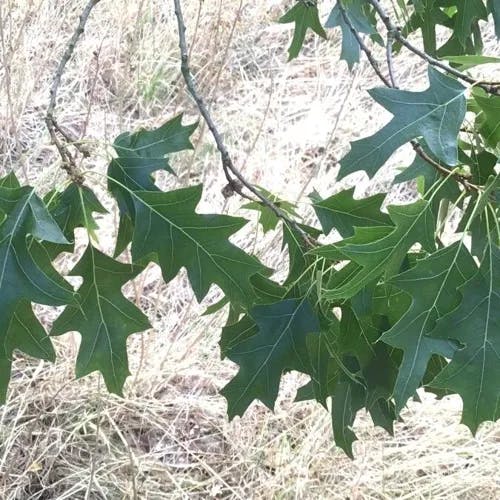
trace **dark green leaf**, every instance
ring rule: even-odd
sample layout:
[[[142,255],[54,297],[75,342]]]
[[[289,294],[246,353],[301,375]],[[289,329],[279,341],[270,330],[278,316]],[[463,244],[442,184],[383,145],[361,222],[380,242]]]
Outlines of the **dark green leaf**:
[[[134,198],[130,191],[159,191],[152,176],[155,171],[162,169],[173,173],[169,163],[167,155],[183,150],[194,149],[189,139],[196,128],[197,124],[182,126],[182,114],[170,120],[160,127],[149,131],[143,129],[131,134],[125,133],[117,137],[113,146],[117,154],[108,167],[108,188],[117,201],[120,209],[120,221],[119,242],[115,255],[120,254],[129,242],[132,234],[130,224],[135,218]]]
[[[0,357],[0,401],[5,402],[6,394],[10,378],[13,353],[17,349],[24,353],[39,359],[54,361],[56,356],[51,341],[46,332],[34,314],[30,302],[22,300],[18,303],[11,317],[6,334],[0,335],[3,339],[3,347]]]
[[[472,27],[474,22],[480,19],[485,20],[487,19],[487,12],[483,0],[456,0],[457,12],[454,17],[454,34],[462,45],[465,46],[467,40],[472,33]]]
[[[417,30],[421,31],[425,52],[432,56],[436,56],[436,26],[441,25],[451,29],[454,21],[443,11],[439,2],[435,0],[421,0],[401,32],[405,37]]]
[[[128,364],[126,344],[128,336],[136,332],[141,332],[151,327],[144,314],[131,302],[124,297],[121,291],[122,286],[132,279],[144,268],[140,266],[133,266],[120,263],[100,252],[90,244],[83,255],[70,274],[74,276],[83,276],[83,282],[79,290],[79,298],[76,304],[68,306],[54,323],[51,335],[61,335],[69,331],[78,331],[82,337],[76,364],[76,374],[78,378],[97,370],[101,372],[109,391],[121,395],[125,380],[130,375]]]
[[[48,207],[53,218],[57,222],[69,244],[44,244],[48,252],[54,257],[63,252],[72,252],[74,248],[74,229],[83,227],[88,231],[90,235],[93,235],[98,226],[93,216],[93,212],[103,213],[107,212],[95,195],[92,190],[84,186],[80,186],[73,183],[68,186],[62,193],[52,191],[45,197]]]
[[[315,33],[326,40],[327,36],[320,22],[318,9],[315,0],[298,0],[294,6],[279,19],[279,23],[295,23],[294,36],[288,51],[289,53],[289,61],[297,57],[299,54],[305,39],[308,28],[315,32]]]
[[[479,127],[479,131],[488,145],[493,148],[496,148],[500,143],[500,96],[484,96],[476,95],[474,98],[481,111],[477,118],[477,124]]]
[[[135,209],[136,218],[132,244],[132,254],[134,262],[157,259],[162,271],[165,282],[171,281],[184,266],[187,270],[188,276],[196,297],[200,301],[204,298],[212,284],[218,285],[230,300],[243,304],[252,303],[255,295],[250,279],[252,275],[265,271],[264,267],[257,260],[230,242],[229,237],[240,229],[248,222],[244,219],[221,215],[197,214],[195,210],[201,198],[202,185],[167,192],[139,191],[134,193]]]
[[[451,175],[448,179],[434,168],[431,164],[416,154],[413,162],[394,178],[394,184],[415,179],[420,182],[419,187],[420,194],[426,199],[431,199],[433,213],[437,216],[439,212],[439,208],[442,200],[448,200],[454,203],[459,197],[461,192],[456,181]],[[433,156],[424,145],[423,150],[431,157]]]
[[[414,92],[384,88],[373,89],[369,92],[373,99],[383,106],[394,115],[393,119],[384,127],[372,136],[353,142],[351,151],[341,160],[339,179],[359,170],[364,170],[370,178],[380,169],[396,149],[413,139],[422,136],[432,153],[445,164],[453,166],[458,162],[457,137],[466,112],[465,88],[455,80],[429,67],[429,88],[421,92]]]
[[[414,243],[420,242],[427,251],[432,252],[435,248],[434,236],[435,224],[433,215],[428,203],[421,200],[409,205],[388,207],[388,212],[396,227],[356,228],[355,235],[336,244],[318,248],[314,253],[330,259],[350,260],[358,266],[353,266],[348,278],[334,288],[325,290],[324,297],[331,299],[350,298],[357,294],[360,290],[383,275],[388,278],[398,273],[401,265],[408,251]]]
[[[455,31],[446,42],[438,50],[436,54],[437,58],[447,58],[448,56],[465,55],[477,55],[482,53],[483,45],[481,31],[477,21],[472,21],[471,26],[472,35],[465,39],[465,43],[461,43]]]
[[[242,342],[257,334],[259,330],[255,321],[250,316],[246,315],[236,323],[225,326],[222,330],[221,338],[219,344],[222,358],[225,358],[228,352]]]
[[[476,55],[469,55],[455,56],[447,55],[445,59],[460,66],[461,70],[465,70],[479,65],[488,64],[496,64],[500,63],[500,58],[496,57]]]
[[[230,419],[237,415],[242,415],[253,400],[258,399],[272,410],[278,393],[281,376],[284,371],[295,370],[307,373],[311,370],[306,339],[308,335],[319,331],[318,319],[306,298],[290,299],[267,305],[255,306],[249,314],[258,326],[258,332],[227,350],[227,357],[240,366],[238,373],[221,391],[228,402],[228,414]]]
[[[314,201],[313,206],[325,234],[329,234],[332,229],[336,229],[343,238],[354,235],[354,227],[379,226],[389,226],[392,224],[388,214],[381,212],[381,207],[386,194],[377,194],[368,198],[358,199],[354,199],[353,195],[355,188],[350,188],[323,200]]]
[[[42,328],[31,311],[30,302],[56,306],[67,304],[73,300],[73,292],[69,285],[52,267],[49,256],[46,251],[35,238],[59,244],[68,242],[42,202],[30,187],[0,187],[0,210],[5,217],[0,227],[0,294],[2,298],[0,305],[0,342],[3,347],[0,351],[0,400],[4,402],[10,373],[12,350],[16,348],[28,350],[30,354],[39,355],[44,359],[52,359],[52,355],[46,349],[30,349],[38,342],[42,342],[43,337]],[[16,185],[9,181],[4,185]],[[21,326],[24,320],[26,327]],[[31,334],[32,338],[26,338]]]
[[[354,458],[352,447],[353,443],[357,438],[352,428],[357,412],[365,405],[365,392],[363,386],[350,380],[338,381],[333,398],[332,405],[332,421],[334,437],[336,445],[343,449],[350,458]]]
[[[379,426],[386,430],[391,436],[394,435],[394,421],[397,420],[397,417],[393,401],[388,401],[384,399],[378,399],[372,406],[368,408],[370,415],[375,426]]]
[[[10,173],[0,179],[0,187],[10,188],[12,189],[16,188],[20,188],[21,186],[14,172],[10,172]]]
[[[358,0],[342,1],[343,12],[340,7],[340,0],[339,0],[332,10],[324,26],[330,28],[340,27],[342,32],[342,40],[341,59],[347,62],[349,69],[352,69],[353,65],[360,61],[360,48],[357,40],[351,30],[349,23],[357,32],[372,35],[377,33],[376,26],[376,21],[366,2],[362,0]],[[347,16],[348,23],[345,18]]]
[[[340,371],[338,360],[332,357],[332,353],[336,348],[335,344],[339,326],[337,322],[332,322],[327,326],[323,326],[320,331],[319,335],[310,335],[305,339],[308,347],[310,362],[310,374],[311,378],[310,385],[312,395],[311,399],[314,398],[327,409],[326,401],[328,397],[334,394]],[[298,392],[298,396],[302,401],[305,394],[302,387]]]
[[[403,350],[404,354],[394,390],[397,414],[401,411],[408,399],[412,397],[421,383],[432,355],[437,354],[450,358],[453,354],[456,347],[452,342],[427,336],[438,320],[458,305],[460,298],[457,289],[475,273],[475,263],[463,244],[455,243],[417,262],[415,267],[391,279],[392,284],[409,294],[412,298],[411,306],[398,322],[388,331],[382,335],[381,340],[389,345]]]
[[[260,202],[254,201],[256,202],[251,202],[242,206],[242,208],[259,212],[259,222],[261,225],[264,233],[275,229],[281,219],[267,206]],[[294,205],[286,200],[283,200],[263,188],[259,188],[260,193],[278,207],[286,214],[293,219],[297,216]]]
[[[449,365],[431,382],[433,387],[449,389],[461,395],[463,402],[462,422],[475,432],[482,421],[490,420],[494,421],[499,418],[500,383],[500,249],[494,245],[488,247],[480,267],[475,276],[461,287],[463,298],[459,306],[439,321],[431,334],[435,338],[458,340],[463,347],[456,351]]]
[[[497,1],[499,0],[488,0],[487,6],[490,13],[492,14],[495,26],[495,29],[496,37],[500,39],[500,2]]]
[[[288,247],[289,263],[289,268],[288,275],[283,286],[294,285],[300,289],[305,287],[304,293],[308,292],[311,282],[311,277],[314,273],[315,265],[317,257],[308,253],[310,248],[305,242],[301,235],[287,224],[283,224],[283,247]],[[316,239],[321,232],[309,226],[304,225],[300,225],[304,232]]]

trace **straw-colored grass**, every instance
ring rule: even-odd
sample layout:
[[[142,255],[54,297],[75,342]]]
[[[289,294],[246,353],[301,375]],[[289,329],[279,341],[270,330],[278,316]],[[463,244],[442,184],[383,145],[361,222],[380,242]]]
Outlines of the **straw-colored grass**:
[[[292,404],[300,376],[286,375],[274,414],[255,403],[243,418],[228,423],[224,400],[217,392],[235,372],[234,364],[220,360],[217,343],[224,315],[199,316],[218,292],[214,291],[202,306],[195,302],[184,274],[166,286],[161,283],[158,268],[151,267],[126,291],[147,313],[155,329],[129,340],[131,372],[123,399],[108,394],[96,374],[75,382],[72,370],[79,342],[79,334],[68,334],[55,340],[59,360],[53,365],[16,355],[7,404],[0,409],[0,498],[11,499],[314,498],[365,499],[376,498],[500,498],[500,425],[484,424],[475,438],[459,423],[460,401],[457,397],[438,401],[429,396],[405,409],[394,438],[373,427],[364,413],[357,420],[356,460],[350,461],[332,442],[330,416],[316,404]],[[311,37],[300,59],[286,65],[286,49],[291,29],[274,23],[287,2],[276,0],[185,0],[186,16],[197,83],[208,100],[236,163],[250,180],[289,200],[298,200],[303,214],[312,221],[304,202],[314,187],[326,196],[340,189],[335,183],[336,161],[347,149],[349,141],[374,130],[388,117],[371,103],[364,90],[377,84],[369,66],[363,62],[352,74],[339,61],[339,34],[333,31],[327,44]],[[102,192],[109,144],[118,133],[144,126],[155,126],[184,109],[186,124],[198,118],[180,79],[173,1],[165,0],[102,0],[95,10],[63,80],[56,111],[60,124],[86,140],[94,155],[82,164],[91,185]],[[0,0],[0,158],[3,173],[13,169],[43,192],[67,181],[43,124],[51,78],[85,1],[81,0]],[[234,197],[226,202],[221,194],[224,179],[212,141],[202,125],[194,137],[196,151],[180,154],[171,159],[179,178],[159,174],[158,181],[164,188],[203,182],[206,190],[200,210],[237,212],[242,201]],[[236,240],[259,254],[267,264],[283,271],[286,265],[277,234],[256,237],[254,213],[244,212],[253,221]],[[410,151],[403,149],[371,184],[360,174],[342,184],[356,185],[359,195],[389,188],[391,167],[408,165]],[[425,68],[411,57],[396,58],[400,80],[412,88],[424,85]],[[109,198],[105,201],[112,214],[100,218],[100,249],[110,252],[115,234],[116,210]],[[393,190],[391,200],[404,200],[413,197],[410,185]],[[36,311],[49,328],[57,312],[37,305]],[[68,270],[77,258],[68,256],[58,264]],[[77,248],[82,251],[86,238],[79,233]]]

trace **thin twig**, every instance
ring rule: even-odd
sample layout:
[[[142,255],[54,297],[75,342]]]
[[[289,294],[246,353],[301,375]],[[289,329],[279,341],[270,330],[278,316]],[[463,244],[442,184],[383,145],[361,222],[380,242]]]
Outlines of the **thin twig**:
[[[57,134],[61,135],[63,140],[77,148],[84,157],[88,156],[88,151],[80,146],[77,139],[72,134],[60,127],[54,116],[56,105],[58,92],[67,63],[73,55],[76,45],[84,31],[89,17],[93,9],[101,0],[89,0],[86,6],[80,16],[78,25],[69,41],[55,72],[50,90],[50,98],[45,119],[46,125],[52,141],[58,150],[62,160],[62,167],[68,174],[73,181],[79,184],[83,184],[83,177],[78,173],[75,160],[65,143],[60,140]]]
[[[409,50],[423,59],[433,66],[438,67],[464,81],[472,85],[481,87],[482,89],[491,94],[500,95],[500,83],[479,81],[473,78],[430,56],[410,43],[403,35],[400,28],[393,23],[390,17],[384,8],[378,0],[368,0],[378,14],[386,28],[389,34],[394,39],[398,41]]]
[[[211,133],[214,139],[221,158],[222,167],[228,183],[225,191],[229,194],[235,192],[242,196],[249,198],[243,191],[244,188],[251,192],[259,201],[262,205],[268,208],[278,217],[284,222],[293,228],[309,244],[313,243],[312,238],[300,227],[298,223],[290,218],[277,206],[263,195],[250,183],[245,178],[235,166],[218,129],[213,119],[203,98],[198,92],[190,70],[187,43],[185,34],[186,30],[181,5],[181,0],[174,0],[175,13],[178,25],[179,45],[181,56],[181,71],[188,90],[197,105],[198,109]]]
[[[418,142],[419,141],[411,141],[412,146],[415,152],[425,161],[435,168],[439,172],[446,177],[450,175],[450,170],[439,163],[429,156]],[[457,180],[468,190],[472,190],[479,191],[480,187],[473,183],[471,183],[468,177],[457,173],[452,176]]]
[[[385,77],[381,71],[377,62],[370,49],[366,46],[349,19],[341,2],[338,5],[346,23],[357,40],[360,47],[365,53],[370,64],[379,78],[387,87],[397,89],[399,88],[396,79],[393,67],[392,46],[394,38],[389,31],[388,34],[386,53],[390,80]],[[409,141],[416,154],[438,171],[442,176],[450,176],[450,170],[445,167],[428,155],[417,140]],[[458,174],[453,174],[453,177],[459,182],[468,190],[479,190],[480,187],[470,182],[466,176]]]

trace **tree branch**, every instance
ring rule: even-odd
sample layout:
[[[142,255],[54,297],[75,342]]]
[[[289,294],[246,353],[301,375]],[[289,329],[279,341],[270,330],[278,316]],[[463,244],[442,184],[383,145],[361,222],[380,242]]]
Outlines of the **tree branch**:
[[[195,102],[199,111],[208,127],[213,137],[220,155],[223,170],[228,183],[224,191],[227,196],[235,192],[246,198],[253,199],[243,192],[243,187],[251,192],[262,205],[270,209],[275,215],[292,228],[310,245],[314,243],[312,238],[301,228],[297,222],[292,219],[270,200],[263,195],[250,183],[245,178],[235,166],[218,129],[202,96],[199,94],[192,76],[189,64],[189,56],[185,32],[186,28],[184,21],[181,3],[181,0],[173,0],[178,27],[179,45],[181,56],[181,71],[188,90]]]
[[[84,157],[88,157],[88,151],[79,144],[77,139],[70,133],[62,128],[57,122],[54,116],[56,105],[58,92],[66,66],[73,55],[76,45],[84,31],[89,17],[93,9],[101,0],[89,0],[86,6],[80,16],[78,25],[68,43],[55,72],[50,90],[50,99],[45,118],[45,122],[52,141],[58,150],[62,160],[62,167],[68,174],[73,181],[79,184],[83,184],[83,177],[78,172],[75,160],[65,143],[66,142],[73,145]],[[62,138],[62,140],[58,137],[58,133]]]
[[[410,43],[402,34],[400,28],[393,23],[389,15],[381,4],[379,0],[368,0],[378,14],[386,28],[389,34],[394,39],[398,41],[409,50],[432,65],[441,69],[472,85],[480,87],[487,92],[494,95],[500,95],[500,84],[496,83],[479,81],[473,78],[430,56]]]

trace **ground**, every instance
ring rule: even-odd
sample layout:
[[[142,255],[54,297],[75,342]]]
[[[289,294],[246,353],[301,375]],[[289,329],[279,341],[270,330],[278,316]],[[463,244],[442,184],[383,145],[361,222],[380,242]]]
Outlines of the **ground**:
[[[132,373],[123,398],[107,394],[97,375],[74,381],[73,369],[80,336],[74,333],[55,339],[59,361],[53,365],[16,355],[7,404],[0,409],[0,498],[11,499],[298,498],[366,499],[403,498],[500,498],[500,424],[485,423],[474,437],[460,422],[460,398],[435,399],[429,396],[405,409],[392,437],[373,427],[363,413],[356,422],[355,461],[351,461],[333,445],[329,414],[313,403],[291,404],[300,377],[287,374],[274,414],[255,403],[243,418],[227,421],[225,400],[217,393],[235,372],[234,364],[220,360],[217,342],[224,315],[199,316],[217,296],[215,289],[204,304],[197,304],[183,274],[167,286],[160,282],[158,269],[152,266],[126,292],[146,311],[154,327],[150,332],[132,337],[128,343]],[[389,188],[393,169],[408,165],[412,155],[404,148],[371,183],[361,175],[336,184],[337,159],[347,151],[350,140],[373,131],[388,117],[370,102],[365,90],[378,84],[366,62],[349,71],[339,57],[339,33],[329,32],[328,43],[311,37],[298,61],[286,64],[286,47],[291,35],[290,27],[274,23],[288,2],[277,0],[185,0],[186,18],[194,72],[237,165],[251,180],[278,195],[298,203],[307,221],[314,222],[306,201],[313,188],[326,196],[353,184],[359,196]],[[85,140],[93,156],[82,164],[90,184],[101,192],[110,143],[119,132],[155,126],[183,110],[185,124],[199,119],[180,78],[176,28],[171,0],[101,0],[90,18],[87,29],[64,76],[55,114],[61,124]],[[42,193],[67,182],[43,123],[51,77],[85,2],[81,0],[2,0],[0,7],[0,159],[3,174],[14,169],[21,179],[28,179]],[[203,212],[221,210],[246,216],[252,221],[236,241],[256,251],[266,263],[282,272],[286,266],[277,234],[258,235],[254,213],[239,210],[243,200],[234,197],[226,202],[220,192],[225,182],[211,138],[201,123],[194,138],[195,150],[171,158],[179,177],[159,176],[158,184],[172,187],[204,182]],[[396,58],[398,77],[409,89],[425,87],[425,66],[406,56]],[[100,217],[99,248],[110,252],[115,234],[116,208],[106,199],[111,215]],[[402,185],[391,190],[390,201],[400,202],[414,197],[413,186]],[[58,312],[37,306],[37,313],[48,328]],[[58,265],[68,270],[77,257],[65,257]],[[79,233],[77,248],[81,253],[87,240]],[[492,39],[488,46],[498,50]]]

